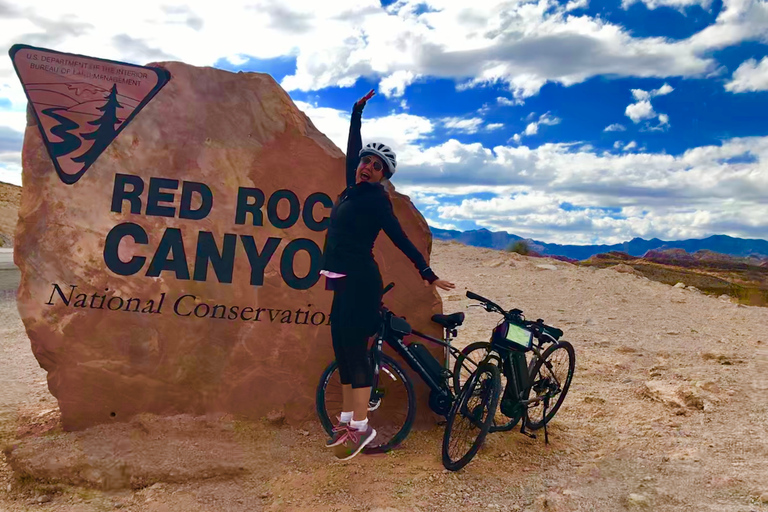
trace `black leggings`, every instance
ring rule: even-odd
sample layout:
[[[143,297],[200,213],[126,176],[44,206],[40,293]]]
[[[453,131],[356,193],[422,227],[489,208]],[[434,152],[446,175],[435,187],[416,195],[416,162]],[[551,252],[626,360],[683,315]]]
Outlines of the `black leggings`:
[[[334,291],[334,295],[330,317],[332,339],[335,356],[338,363],[341,383],[357,388],[363,388],[372,386],[372,370],[368,353],[368,342],[379,326],[379,310],[382,294],[382,279],[377,269],[360,273],[349,274],[345,277],[328,279],[328,287]]]

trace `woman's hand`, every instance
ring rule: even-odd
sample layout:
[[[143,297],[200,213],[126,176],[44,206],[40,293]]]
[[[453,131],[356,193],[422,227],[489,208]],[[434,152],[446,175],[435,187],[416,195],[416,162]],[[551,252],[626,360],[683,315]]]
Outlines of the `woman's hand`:
[[[447,291],[455,288],[455,284],[442,279],[438,279],[431,284],[433,284],[439,288],[440,288]],[[429,286],[429,282],[426,280],[424,280],[425,285]]]
[[[364,96],[358,100],[354,105],[361,108],[364,107],[368,100],[372,98],[375,95],[375,91],[372,89]]]

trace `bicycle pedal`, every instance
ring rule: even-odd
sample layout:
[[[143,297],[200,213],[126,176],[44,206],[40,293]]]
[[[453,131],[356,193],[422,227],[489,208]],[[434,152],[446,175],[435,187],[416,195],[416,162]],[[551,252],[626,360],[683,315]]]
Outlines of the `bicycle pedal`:
[[[445,426],[447,424],[447,420],[438,420],[437,423],[438,426]]]

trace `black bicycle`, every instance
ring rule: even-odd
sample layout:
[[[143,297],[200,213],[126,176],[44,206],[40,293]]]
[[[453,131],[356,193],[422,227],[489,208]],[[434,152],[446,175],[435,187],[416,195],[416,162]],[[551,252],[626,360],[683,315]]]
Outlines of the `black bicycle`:
[[[468,290],[467,297],[480,302],[479,306],[487,311],[501,314],[504,318],[493,331],[490,342],[476,342],[465,347],[456,362],[453,376],[455,389],[461,390],[474,370],[490,363],[500,367],[499,386],[504,392],[494,414],[490,432],[509,431],[522,421],[521,432],[532,437],[536,437],[525,429],[534,431],[544,427],[546,442],[548,438],[546,426],[560,409],[570,387],[575,367],[575,350],[569,342],[561,340],[563,330],[544,324],[542,319],[527,321],[520,309],[506,311],[494,302]]]
[[[377,435],[373,442],[364,449],[364,453],[386,452],[400,444],[410,432],[416,413],[416,400],[411,378],[393,358],[382,351],[385,343],[394,350],[427,385],[430,389],[429,408],[441,417],[449,414],[455,400],[455,394],[452,388],[454,370],[450,368],[450,357],[461,358],[461,351],[451,346],[451,341],[457,334],[457,328],[463,323],[465,315],[461,312],[448,315],[436,314],[431,319],[444,328],[445,338],[441,340],[412,329],[406,320],[397,316],[382,304],[380,311],[382,320],[369,353],[374,374],[368,410],[370,420],[376,425]],[[331,436],[334,425],[332,420],[342,412],[342,391],[337,362],[333,361],[322,374],[316,393],[316,410],[324,430]],[[414,342],[406,343],[402,340],[409,334],[448,348],[445,363],[439,362],[422,343]],[[395,285],[391,282],[382,293],[386,293]]]

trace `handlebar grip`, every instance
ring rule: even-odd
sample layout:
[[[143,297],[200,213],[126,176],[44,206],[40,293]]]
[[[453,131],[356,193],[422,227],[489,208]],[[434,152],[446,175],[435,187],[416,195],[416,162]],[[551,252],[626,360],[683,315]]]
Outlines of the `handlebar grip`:
[[[382,294],[383,295],[385,294],[395,286],[395,282],[391,282],[383,289]]]
[[[481,296],[470,291],[466,291],[466,296],[470,299],[488,303],[491,302],[491,301]]]

